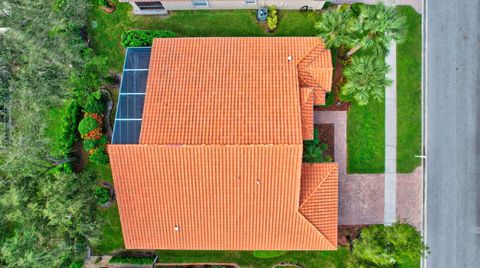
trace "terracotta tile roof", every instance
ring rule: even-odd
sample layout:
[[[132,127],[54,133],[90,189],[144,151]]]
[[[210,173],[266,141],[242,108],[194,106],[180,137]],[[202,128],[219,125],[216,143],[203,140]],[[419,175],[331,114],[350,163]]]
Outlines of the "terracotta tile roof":
[[[328,59],[330,55],[318,38],[177,38],[155,40],[152,50],[139,145],[108,145],[125,246],[130,249],[276,250],[332,250],[336,248],[336,238],[332,233],[337,227],[336,205],[337,197],[332,195],[336,190],[336,166],[329,164],[314,165],[314,169],[302,170],[302,138],[313,136],[313,102],[324,99],[323,77],[308,70],[301,72],[313,78],[314,87],[302,86],[299,64],[311,67],[317,56]],[[332,64],[324,59],[327,70]]]
[[[145,249],[263,250],[332,250],[336,248],[335,238],[330,241],[321,232],[328,229],[320,224],[320,232],[317,226],[307,217],[299,213],[300,176],[302,149],[301,145],[251,146],[247,145],[225,146],[218,145],[206,146],[126,145],[110,145],[109,150],[123,233],[126,248]],[[326,213],[326,224],[332,224],[331,228],[337,228],[336,217]],[[179,226],[179,231],[175,231],[175,226]]]
[[[296,71],[301,72],[301,66],[323,66],[326,70],[332,68],[330,52],[325,49],[322,41],[317,37],[299,38],[190,38],[156,39],[153,44],[140,139],[141,143],[149,144],[299,144],[302,140],[300,112],[298,103],[299,95],[299,79]],[[329,81],[320,81],[324,76],[314,77],[316,85],[321,86]]]
[[[314,97],[314,88],[307,88],[305,87],[300,89],[300,99],[302,124],[302,128],[303,140],[312,140],[314,137],[314,115],[313,108],[315,95]]]
[[[300,197],[300,213],[316,227],[332,244],[336,245],[338,234],[337,224],[338,220],[338,165],[335,163],[319,163],[311,164],[303,163],[302,168],[301,188]]]
[[[331,55],[330,51],[326,49],[323,42],[312,49],[298,64],[298,70],[300,87],[309,87],[314,88],[316,97],[314,100],[315,105],[320,105],[325,104],[325,93],[331,91],[331,87],[333,71]]]

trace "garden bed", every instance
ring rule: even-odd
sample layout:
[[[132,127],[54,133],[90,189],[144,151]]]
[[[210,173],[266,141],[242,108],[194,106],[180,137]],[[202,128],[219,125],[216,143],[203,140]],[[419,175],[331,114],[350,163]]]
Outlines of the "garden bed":
[[[319,124],[315,125],[315,127],[318,131],[319,135],[318,140],[319,138],[320,143],[324,143],[327,144],[327,148],[324,152],[325,155],[331,156],[333,161],[335,161],[334,156],[334,124]]]

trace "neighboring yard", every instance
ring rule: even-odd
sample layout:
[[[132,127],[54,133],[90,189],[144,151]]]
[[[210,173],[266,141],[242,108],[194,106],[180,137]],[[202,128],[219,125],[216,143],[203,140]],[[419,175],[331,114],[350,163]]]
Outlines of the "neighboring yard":
[[[411,6],[402,6],[397,8],[400,13],[407,18],[407,37],[404,43],[397,45],[397,132],[397,172],[402,173],[412,172],[415,168],[421,164],[421,159],[413,157],[416,155],[421,155],[421,60],[421,39],[421,16]]]

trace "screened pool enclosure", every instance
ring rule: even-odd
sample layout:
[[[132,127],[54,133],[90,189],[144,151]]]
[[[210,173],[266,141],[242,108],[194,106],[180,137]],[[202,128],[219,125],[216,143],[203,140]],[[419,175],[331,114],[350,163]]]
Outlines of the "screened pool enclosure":
[[[138,144],[139,140],[141,126],[148,73],[151,51],[151,47],[141,47],[137,48],[127,48],[119,94],[113,132],[112,139],[112,144]]]

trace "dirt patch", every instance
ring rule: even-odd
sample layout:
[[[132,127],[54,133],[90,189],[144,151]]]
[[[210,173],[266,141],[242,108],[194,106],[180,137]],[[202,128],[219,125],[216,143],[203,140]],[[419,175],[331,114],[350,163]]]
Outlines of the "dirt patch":
[[[339,225],[338,228],[338,244],[342,246],[351,246],[351,244],[354,240],[358,238],[360,234],[360,230],[364,227],[369,226],[367,225]]]
[[[79,140],[74,143],[75,160],[72,163],[74,172],[78,173],[83,171],[88,161],[89,155],[83,148],[83,144],[81,140]]]
[[[320,143],[324,143],[327,144],[327,149],[324,153],[325,156],[329,156],[332,157],[332,160],[335,161],[334,156],[334,124],[316,124],[315,127],[318,131],[319,135],[319,139]]]

